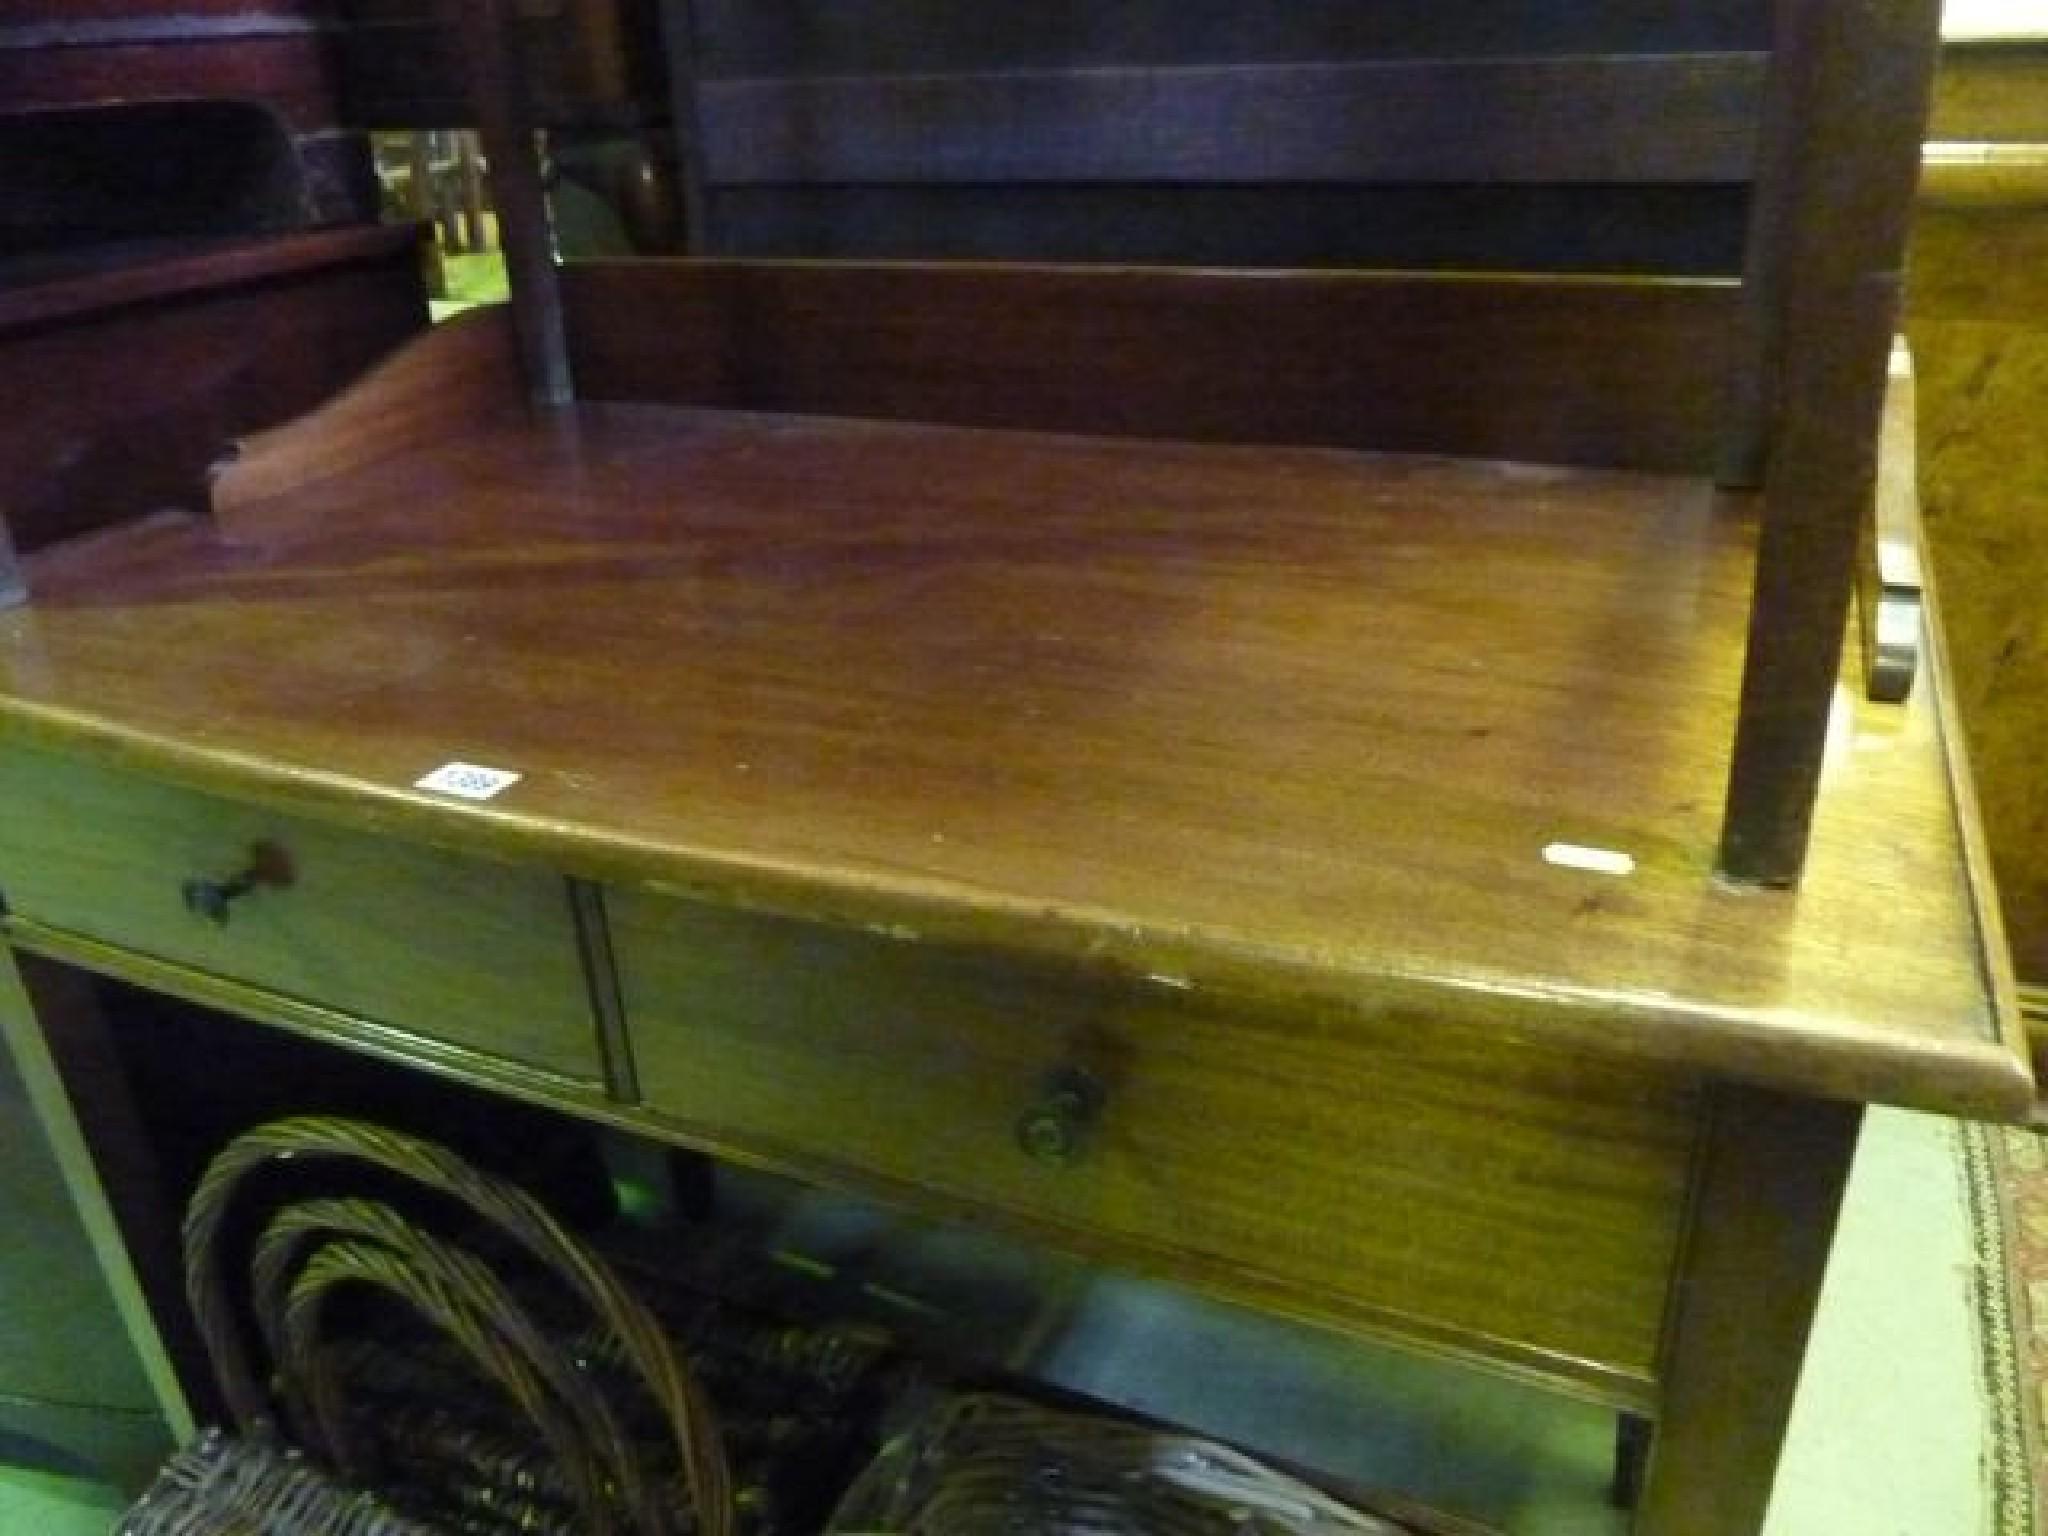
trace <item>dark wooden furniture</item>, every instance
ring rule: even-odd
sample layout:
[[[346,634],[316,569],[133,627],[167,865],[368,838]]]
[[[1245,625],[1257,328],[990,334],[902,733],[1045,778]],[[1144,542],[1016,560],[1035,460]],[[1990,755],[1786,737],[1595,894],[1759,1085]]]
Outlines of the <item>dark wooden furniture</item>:
[[[758,257],[935,258],[1732,273],[1741,265],[1745,205],[1772,26],[1766,0],[1724,0],[1682,8],[1641,4],[1500,6],[1474,3],[1173,0],[990,9],[923,0],[670,0],[662,8],[697,253]]]
[[[0,1021],[49,1061],[41,1108],[112,1155],[124,1139],[64,1065],[101,1035],[78,970],[98,971],[740,1161],[1000,1225],[1265,1308],[1447,1354],[1658,1421],[1637,1528],[1663,1536],[1759,1528],[1863,1102],[2016,1119],[2035,1096],[1938,654],[1908,704],[1871,704],[1842,666],[1853,560],[1870,484],[1933,7],[1787,5],[1773,55],[1755,282],[731,262],[596,265],[554,272],[527,179],[500,187],[519,305],[437,330],[320,412],[248,442],[201,516],[157,516],[30,560],[31,602],[0,621],[0,888],[23,997]],[[497,7],[479,0],[474,64],[494,168],[521,171]],[[1762,489],[1721,488],[1715,469],[1761,456]],[[178,1308],[161,1302],[143,1332],[179,1354]],[[132,1257],[146,1275],[158,1242],[131,1210]]]
[[[0,23],[0,233],[48,235],[52,206],[64,207],[81,240],[103,241],[116,235],[206,235],[374,219],[377,189],[364,135],[344,125],[330,53],[327,6],[308,0],[13,0]]]
[[[324,8],[289,0],[169,5],[98,0],[27,0],[0,22],[0,512],[21,549],[171,505],[197,506],[208,467],[233,437],[304,411],[426,324],[415,230],[376,227],[377,194],[364,136],[339,124]]]
[[[300,413],[351,380],[427,323],[416,227],[371,225],[316,232],[72,252],[14,264],[0,299],[0,493],[16,542],[23,550],[164,508],[203,506],[208,472],[234,437]]]

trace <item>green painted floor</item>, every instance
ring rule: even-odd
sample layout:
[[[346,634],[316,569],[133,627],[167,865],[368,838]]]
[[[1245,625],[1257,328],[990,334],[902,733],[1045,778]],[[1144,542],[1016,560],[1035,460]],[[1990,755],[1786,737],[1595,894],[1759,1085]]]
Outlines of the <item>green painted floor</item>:
[[[0,1468],[0,1531],[9,1536],[107,1536],[124,1504],[115,1491],[100,1484],[27,1468]]]
[[[1970,1281],[1974,1266],[1954,1126],[1923,1117],[1882,1110],[1871,1115],[1859,1154],[1766,1536],[2031,1536],[2031,1523],[1994,1520],[1986,1473],[1988,1418],[1979,1382]],[[1501,1483],[1488,1513],[1515,1536],[1620,1536],[1626,1523],[1597,1496],[1605,1467],[1605,1430],[1560,1420],[1555,1432],[1520,1431],[1535,1457],[1519,1483]],[[43,1471],[0,1467],[0,1536],[105,1536],[121,1503],[110,1489]],[[1448,1471],[1438,1453],[1407,1485],[1441,1485]],[[1442,1411],[1444,1387],[1438,1382],[1433,1411]]]

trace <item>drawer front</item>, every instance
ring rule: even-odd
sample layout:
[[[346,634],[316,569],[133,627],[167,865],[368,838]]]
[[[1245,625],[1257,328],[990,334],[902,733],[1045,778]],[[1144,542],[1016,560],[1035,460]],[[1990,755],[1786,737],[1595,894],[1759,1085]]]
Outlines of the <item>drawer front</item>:
[[[38,751],[0,751],[0,890],[12,912],[37,922],[349,1014],[392,1029],[583,1081],[601,1080],[601,1059],[564,884],[553,876],[312,822]],[[226,902],[219,920],[191,909],[184,886],[191,880],[226,885],[253,866],[266,878]]]
[[[612,939],[647,1108],[706,1141],[810,1176],[839,1176],[1011,1213],[1097,1256],[1169,1273],[1239,1299],[1331,1321],[1384,1326],[1542,1367],[1548,1357],[1567,1376],[1651,1381],[1700,1106],[1694,1086],[1670,1075],[1590,1061],[1437,1020],[1272,1018],[1214,1011],[1192,992],[1065,980],[918,945],[633,893],[611,897]]]

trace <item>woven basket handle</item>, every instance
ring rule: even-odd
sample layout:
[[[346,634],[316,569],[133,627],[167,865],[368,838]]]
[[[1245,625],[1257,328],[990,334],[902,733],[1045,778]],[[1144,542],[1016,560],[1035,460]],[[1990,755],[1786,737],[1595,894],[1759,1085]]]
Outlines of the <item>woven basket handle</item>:
[[[276,1213],[258,1241],[251,1265],[252,1308],[272,1359],[284,1364],[278,1393],[303,1443],[357,1482],[372,1480],[339,1408],[343,1395],[331,1351],[321,1348],[317,1337],[325,1291],[303,1296],[300,1287],[314,1267],[304,1256],[317,1245],[317,1260],[326,1261],[337,1237],[366,1250],[345,1268],[329,1263],[322,1271],[335,1285],[351,1277],[395,1294],[454,1341],[485,1378],[496,1383],[540,1431],[569,1480],[589,1531],[609,1532],[613,1524],[608,1488],[615,1485],[643,1536],[664,1536],[669,1524],[608,1401],[487,1265],[376,1200],[314,1199],[290,1203]]]
[[[710,1404],[651,1313],[621,1285],[598,1254],[568,1232],[526,1192],[475,1169],[451,1152],[419,1137],[350,1120],[325,1117],[296,1117],[260,1126],[231,1141],[210,1163],[190,1202],[183,1227],[188,1296],[217,1377],[236,1421],[247,1432],[257,1432],[270,1422],[270,1401],[253,1364],[247,1336],[235,1315],[219,1252],[223,1225],[237,1188],[257,1169],[276,1160],[317,1158],[357,1161],[394,1173],[455,1200],[521,1248],[563,1282],[610,1331],[664,1415],[687,1477],[697,1536],[731,1536],[734,1516],[729,1468]]]

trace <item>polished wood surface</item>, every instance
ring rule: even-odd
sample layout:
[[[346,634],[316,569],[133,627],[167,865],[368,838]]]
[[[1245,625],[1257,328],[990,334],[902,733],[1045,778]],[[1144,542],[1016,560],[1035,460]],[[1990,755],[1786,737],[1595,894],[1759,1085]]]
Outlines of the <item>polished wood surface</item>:
[[[1691,472],[1713,464],[1738,301],[1736,286],[1717,280],[1532,279],[1354,273],[1282,273],[899,263],[657,262],[569,264],[561,277],[580,397],[1132,436],[1431,452]]]
[[[9,809],[0,826],[0,888],[9,914],[349,1012],[375,1024],[427,1032],[431,1038],[581,1081],[601,1081],[602,1062],[565,890],[544,871],[506,867],[163,786],[30,751],[0,754],[0,797]],[[187,881],[227,882],[253,870],[258,880],[215,920],[187,908]]]
[[[255,798],[628,883],[664,883],[733,903],[1045,955],[1212,996],[1361,1017],[1444,1009],[1531,1038],[1829,1093],[2012,1116],[2032,1100],[2014,1021],[1995,1002],[1962,856],[1934,705],[1841,707],[1808,877],[1797,895],[1730,888],[1711,864],[1753,550],[1751,507],[1693,480],[1304,450],[1226,448],[588,406],[468,436],[237,510],[230,529],[166,519],[32,560],[36,602],[0,622],[6,728]],[[523,782],[486,807],[451,804],[408,787],[452,758],[523,772]],[[1626,877],[1549,862],[1551,844],[1589,845],[1634,859]]]
[[[1653,1404],[1656,1355],[1692,1155],[1698,1094],[1691,1078],[1510,1040],[1450,1017],[1252,1014],[1160,982],[1077,982],[1059,966],[1022,966],[997,954],[938,950],[907,936],[856,932],[627,891],[606,904],[647,1109],[693,1139],[828,1182],[914,1191],[917,1202],[1018,1222],[1061,1243],[1274,1310],[1397,1336],[1571,1382],[1612,1402]],[[1026,1155],[1019,1128],[1063,1074],[1079,1072],[1100,1087],[1096,1124],[1076,1127],[1071,1158]]]
[[[316,430],[311,420],[289,422],[225,446],[214,462],[208,500],[218,525],[231,528],[239,508],[412,451],[424,449],[523,415],[526,399],[514,335],[502,310],[481,310],[444,321],[428,346],[409,348],[390,358],[376,373],[375,388],[347,391],[318,413]]]

